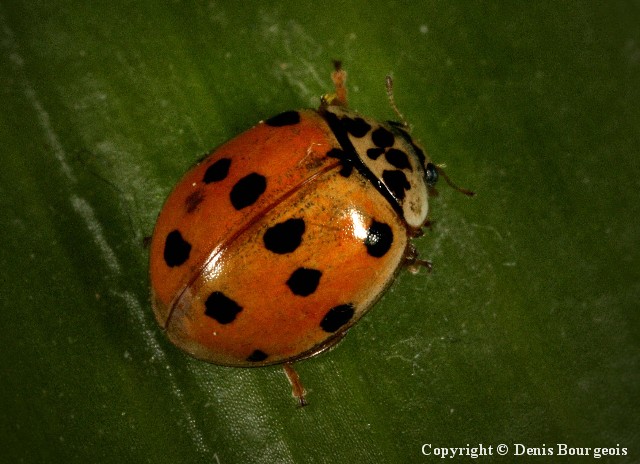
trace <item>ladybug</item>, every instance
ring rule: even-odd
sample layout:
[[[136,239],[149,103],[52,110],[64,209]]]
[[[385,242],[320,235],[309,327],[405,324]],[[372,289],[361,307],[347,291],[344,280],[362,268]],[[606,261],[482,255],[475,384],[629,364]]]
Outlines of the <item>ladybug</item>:
[[[427,220],[429,191],[441,173],[409,135],[406,123],[382,122],[364,117],[347,107],[345,72],[338,63],[332,76],[337,93],[323,97],[318,110],[286,111],[264,121],[217,148],[184,176],[168,197],[159,215],[150,245],[150,275],[152,303],[156,319],[174,344],[197,359],[224,366],[257,367],[283,363],[300,405],[305,405],[304,390],[291,363],[333,348],[380,297],[404,264],[430,266],[430,262],[419,260],[410,239],[419,235]],[[392,106],[401,117],[393,104],[390,77],[387,88]]]

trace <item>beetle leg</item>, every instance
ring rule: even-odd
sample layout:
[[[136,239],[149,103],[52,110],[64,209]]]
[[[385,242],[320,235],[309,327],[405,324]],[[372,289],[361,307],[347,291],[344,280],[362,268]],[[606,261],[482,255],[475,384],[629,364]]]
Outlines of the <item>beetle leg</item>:
[[[308,404],[305,397],[306,391],[303,386],[301,382],[300,378],[297,372],[293,367],[292,363],[285,363],[283,366],[286,375],[292,387],[292,396],[298,400],[299,407],[305,406]]]
[[[417,274],[421,266],[426,268],[430,272],[432,271],[433,265],[431,261],[419,259],[417,250],[413,244],[409,243],[404,258],[404,264],[407,268],[412,274]]]
[[[335,69],[332,73],[331,77],[335,87],[335,93],[330,94],[326,94],[321,97],[321,107],[334,106],[348,107],[347,96],[346,79],[347,75],[346,71],[342,69],[342,65],[340,61],[334,60],[333,64]]]

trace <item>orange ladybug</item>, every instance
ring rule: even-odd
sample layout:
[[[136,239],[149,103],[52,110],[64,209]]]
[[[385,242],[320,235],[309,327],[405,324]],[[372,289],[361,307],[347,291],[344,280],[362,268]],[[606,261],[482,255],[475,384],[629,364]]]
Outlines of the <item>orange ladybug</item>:
[[[403,123],[381,122],[361,116],[347,107],[344,71],[337,65],[332,77],[337,89],[335,95],[324,96],[318,110],[286,111],[262,122],[219,147],[186,174],[166,200],[156,224],[150,247],[150,274],[152,302],[157,321],[174,344],[196,358],[223,366],[254,367],[283,363],[300,405],[305,405],[304,390],[290,363],[313,356],[334,346],[371,307],[392,282],[402,264],[430,264],[419,260],[409,238],[418,235],[428,216],[428,189],[435,184],[440,171],[414,142]]]

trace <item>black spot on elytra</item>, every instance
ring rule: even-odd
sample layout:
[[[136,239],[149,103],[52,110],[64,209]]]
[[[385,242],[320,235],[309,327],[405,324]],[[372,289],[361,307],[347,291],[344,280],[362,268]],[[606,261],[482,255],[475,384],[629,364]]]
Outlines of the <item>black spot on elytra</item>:
[[[382,176],[383,181],[395,197],[399,200],[403,200],[405,197],[405,190],[409,190],[411,186],[410,185],[405,174],[399,170],[384,170]]]
[[[428,162],[426,166],[425,171],[425,178],[428,186],[433,187],[437,182],[439,175],[437,167],[432,163]]]
[[[298,124],[300,121],[300,115],[298,111],[292,111],[286,111],[270,118],[265,121],[265,125],[266,124],[273,127],[280,127]]]
[[[339,328],[345,325],[354,316],[354,306],[350,303],[333,307],[325,315],[320,324],[321,327],[325,332],[332,333],[336,332]]]
[[[258,349],[255,349],[252,354],[245,359],[249,362],[261,362],[267,359],[268,355],[262,351]]]
[[[344,150],[336,148],[333,148],[327,152],[326,156],[328,157],[335,158],[340,160],[344,160],[346,156]]]
[[[372,141],[377,147],[384,148],[390,147],[394,145],[395,139],[394,135],[389,131],[382,127],[380,127],[373,131],[372,136]]]
[[[195,211],[199,205],[204,199],[204,196],[201,190],[196,190],[189,195],[185,200],[185,204],[187,213],[191,213]]]
[[[236,211],[254,204],[266,189],[266,177],[256,173],[251,173],[238,181],[233,187],[230,193],[230,200]]]
[[[214,182],[218,182],[226,178],[228,174],[231,162],[231,159],[223,158],[218,160],[207,168],[204,175],[203,180],[206,184]]]
[[[347,131],[355,137],[360,138],[365,136],[371,129],[371,125],[367,123],[364,119],[358,117],[356,118],[342,117],[341,121]]]
[[[379,258],[385,255],[390,248],[393,242],[393,232],[391,228],[388,224],[374,220],[367,231],[367,236],[364,242],[367,249],[368,254],[374,257]]]
[[[228,324],[234,321],[238,313],[242,311],[242,307],[237,304],[236,302],[219,291],[214,291],[209,296],[205,302],[205,315],[212,318],[221,324]]]
[[[385,154],[385,159],[393,166],[399,169],[405,169],[412,170],[408,157],[406,153],[400,150],[391,148]]]
[[[265,247],[270,251],[277,254],[286,254],[295,251],[301,243],[305,228],[305,223],[303,219],[299,218],[292,218],[268,228],[263,237]]]
[[[385,152],[386,151],[382,148],[369,148],[366,153],[369,158],[373,160],[377,160],[379,156]]]
[[[192,246],[182,236],[178,230],[174,230],[168,234],[165,241],[164,256],[165,263],[170,267],[175,267],[181,265],[188,260]]]
[[[353,166],[348,164],[344,164],[339,172],[342,177],[346,177],[348,178],[351,174],[353,170]]]
[[[314,293],[318,287],[322,272],[318,270],[300,267],[293,272],[286,283],[294,295],[306,297]]]
[[[348,159],[344,150],[334,148],[328,151],[326,157],[338,158],[341,162],[341,166],[340,175],[344,177],[349,177],[353,170],[353,165]]]

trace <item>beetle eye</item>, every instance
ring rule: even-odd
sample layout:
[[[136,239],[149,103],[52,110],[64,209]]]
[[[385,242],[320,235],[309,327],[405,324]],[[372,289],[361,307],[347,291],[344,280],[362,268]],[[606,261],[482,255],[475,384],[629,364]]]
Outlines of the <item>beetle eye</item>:
[[[433,187],[437,182],[439,176],[438,169],[433,163],[430,162],[426,164],[425,171],[425,176],[426,182],[428,186]]]

